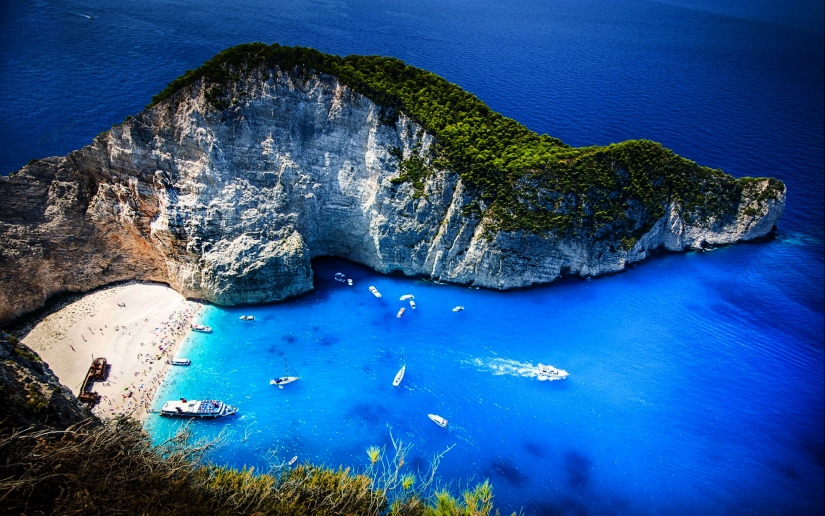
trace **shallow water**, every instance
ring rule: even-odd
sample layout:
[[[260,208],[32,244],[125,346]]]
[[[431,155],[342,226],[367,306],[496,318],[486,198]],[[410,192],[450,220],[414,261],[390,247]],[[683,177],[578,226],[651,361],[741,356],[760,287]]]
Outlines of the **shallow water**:
[[[230,421],[200,422],[195,427],[206,434],[226,428],[231,439],[214,460],[266,466],[265,451],[278,449],[276,460],[290,457],[358,468],[366,464],[366,446],[386,444],[390,432],[414,445],[409,467],[423,467],[434,454],[455,443],[438,470],[445,481],[492,480],[498,505],[508,510],[524,506],[526,514],[633,513],[823,513],[824,457],[823,331],[825,154],[822,1],[604,0],[512,1],[241,0],[231,7],[213,0],[122,1],[30,0],[0,3],[0,167],[4,174],[35,158],[67,153],[140,109],[172,79],[230,45],[254,40],[316,47],[326,52],[392,55],[447,77],[506,115],[573,145],[604,144],[631,138],[651,138],[693,160],[737,175],[776,176],[788,184],[788,205],[774,241],[695,254],[661,255],[624,273],[590,281],[567,280],[548,287],[501,293],[379,276],[350,263],[331,260],[316,262],[316,291],[290,302],[252,308],[210,309],[206,322],[216,328],[212,335],[193,335],[186,344],[192,367],[175,369],[162,396],[214,396],[239,405],[242,416]],[[540,382],[528,373],[540,361],[571,372],[566,381]],[[303,378],[280,391],[267,380],[282,373],[284,355]],[[414,293],[419,307],[395,318],[403,293]],[[400,389],[390,387],[403,351],[408,368]],[[169,431],[170,422],[152,419],[149,426],[156,438]],[[331,279],[338,269],[353,275],[354,288]],[[451,420],[443,431],[426,418],[433,411]],[[372,283],[385,295],[378,301],[365,288]],[[251,325],[237,320],[243,312],[257,315]]]

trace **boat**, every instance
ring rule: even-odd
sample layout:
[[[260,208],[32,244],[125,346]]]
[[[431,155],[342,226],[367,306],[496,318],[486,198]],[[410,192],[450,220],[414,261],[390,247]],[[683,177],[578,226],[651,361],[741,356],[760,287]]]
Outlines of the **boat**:
[[[285,374],[284,376],[273,379],[270,380],[270,385],[276,385],[280,388],[283,388],[284,385],[291,383],[300,379],[297,375],[293,369],[293,375],[290,375],[289,368],[286,358],[284,358],[285,368]]]
[[[160,415],[168,417],[184,417],[206,419],[212,419],[227,416],[234,415],[238,412],[237,408],[226,404],[219,400],[189,400],[181,397],[179,401],[167,401],[161,409]]]
[[[565,379],[570,375],[566,370],[558,369],[552,366],[539,363],[537,367],[537,377],[541,380],[558,380]]]
[[[369,289],[377,299],[382,297],[380,293],[374,286],[370,286]]]
[[[401,307],[397,314],[397,318],[401,318],[405,310],[405,308],[403,307]]]
[[[416,305],[415,303],[412,299],[408,301],[412,309],[416,309]]]
[[[411,294],[404,294],[406,295],[402,295],[400,298],[401,301],[410,300],[414,299],[414,296]]]
[[[171,365],[180,366],[187,366],[191,365],[191,360],[184,358],[173,358],[170,362]]]
[[[288,465],[290,466],[294,465],[298,458],[297,456],[294,456],[289,460]]]
[[[208,333],[212,332],[212,328],[208,326],[200,325],[192,325],[191,328],[192,331],[207,333]]]
[[[465,310],[464,309],[464,307],[460,305],[455,307],[451,310],[454,312],[457,312]]]
[[[347,278],[347,283],[349,286],[353,286],[353,280],[349,278]]]
[[[250,321],[254,320],[254,316],[252,315],[241,315],[239,320],[243,320]]]
[[[435,423],[445,429],[448,425],[448,421],[444,418],[438,415],[434,414],[428,414],[428,417]]]
[[[334,279],[337,281],[341,282],[345,282],[347,279],[345,274],[341,272],[337,272],[334,276]]]
[[[399,386],[403,378],[405,373],[406,365],[404,359],[403,349],[402,348],[401,358],[402,366],[395,376],[392,384],[395,388]]]

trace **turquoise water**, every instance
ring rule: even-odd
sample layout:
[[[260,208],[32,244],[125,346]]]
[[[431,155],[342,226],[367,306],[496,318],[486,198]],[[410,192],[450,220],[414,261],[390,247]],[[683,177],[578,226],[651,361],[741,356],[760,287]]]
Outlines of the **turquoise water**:
[[[444,480],[492,479],[498,505],[507,511],[526,507],[526,514],[570,513],[761,512],[766,505],[779,513],[805,512],[821,507],[821,500],[790,498],[789,493],[814,491],[822,481],[821,455],[823,368],[823,349],[809,344],[824,330],[817,313],[799,305],[778,288],[754,291],[748,285],[773,281],[772,262],[796,250],[793,245],[775,242],[683,255],[663,255],[624,274],[587,281],[571,280],[553,286],[502,293],[380,275],[341,259],[315,261],[315,291],[290,302],[243,308],[210,308],[204,319],[214,333],[192,335],[180,352],[194,361],[191,367],[174,369],[158,396],[157,409],[165,399],[215,397],[240,407],[240,417],[195,424],[196,436],[212,436],[223,430],[228,443],[212,457],[216,462],[268,468],[292,457],[333,466],[366,467],[366,447],[389,445],[389,433],[414,446],[407,460],[410,469],[424,471],[433,455],[453,445],[438,469]],[[565,381],[539,381],[531,370],[539,361],[569,371]],[[302,379],[280,390],[268,381],[283,374],[285,357]],[[155,417],[146,426],[158,438],[168,435],[181,422]],[[408,368],[400,389],[390,385],[401,363],[402,353]],[[727,262],[759,263],[731,277]],[[447,431],[430,422],[427,413],[436,413],[451,421]],[[332,279],[341,270],[354,280],[352,288]],[[416,311],[398,298],[405,294],[415,295]],[[367,289],[373,284],[384,296],[377,300]],[[252,322],[238,320],[242,313],[256,316]],[[408,308],[399,320],[395,315],[401,306]]]
[[[576,145],[606,144],[632,138],[650,138],[695,161],[736,175],[775,176],[788,184],[788,205],[774,241],[687,255],[661,255],[620,275],[505,293],[419,283],[411,279],[379,276],[348,262],[317,261],[316,291],[293,301],[250,308],[208,310],[214,334],[192,336],[185,346],[193,366],[175,369],[160,398],[215,396],[240,406],[240,418],[195,424],[198,435],[227,430],[227,445],[212,457],[221,463],[267,465],[267,451],[276,449],[275,461],[292,457],[339,466],[364,467],[366,446],[387,444],[389,430],[414,446],[409,468],[423,468],[433,455],[454,444],[438,470],[446,483],[492,479],[498,505],[507,510],[525,507],[525,514],[821,514],[825,509],[825,337],[825,210],[825,43],[822,0],[495,0],[240,0],[229,6],[216,0],[25,0],[0,3],[0,173],[9,173],[34,158],[66,154],[145,106],[167,83],[230,45],[253,41],[309,46],[328,52],[389,55],[440,74],[531,129]],[[570,371],[569,380],[545,383],[523,374],[539,361]],[[267,382],[282,372],[284,355],[304,378],[280,391]],[[419,309],[395,318],[403,293],[414,293]],[[409,368],[401,388],[390,387],[403,351]],[[164,436],[174,422],[151,419],[148,427],[155,437]],[[451,420],[446,432],[426,419],[431,411]],[[338,269],[356,279],[351,288],[331,280]],[[379,302],[365,289],[372,283],[385,295]],[[257,315],[254,324],[237,320],[242,312]]]

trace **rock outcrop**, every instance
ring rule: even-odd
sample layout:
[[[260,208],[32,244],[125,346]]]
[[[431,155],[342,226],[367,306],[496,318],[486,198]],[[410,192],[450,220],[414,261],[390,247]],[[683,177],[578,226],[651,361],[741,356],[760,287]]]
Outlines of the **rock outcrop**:
[[[81,405],[68,388],[61,384],[50,369],[35,352],[14,338],[0,334],[0,413],[0,431],[26,428],[31,426],[63,429],[93,416]]]
[[[776,195],[759,195],[772,187],[768,180],[754,181],[742,194],[735,216],[695,222],[673,203],[648,231],[631,243],[577,236],[558,238],[525,231],[490,231],[490,220],[467,208],[478,201],[458,173],[437,167],[417,195],[414,184],[391,181],[399,177],[399,148],[405,158],[419,156],[425,160],[436,138],[402,112],[388,125],[383,108],[326,73],[285,71],[277,68],[251,70],[236,80],[230,103],[216,108],[205,81],[196,81],[173,100],[165,100],[97,137],[91,145],[67,155],[33,162],[0,182],[0,325],[41,306],[47,298],[62,291],[85,291],[111,282],[136,279],[166,282],[185,296],[224,305],[280,300],[312,289],[311,259],[321,256],[342,256],[381,271],[499,289],[551,282],[561,275],[593,276],[619,271],[659,248],[678,251],[762,238],[774,228],[784,208],[784,184]]]

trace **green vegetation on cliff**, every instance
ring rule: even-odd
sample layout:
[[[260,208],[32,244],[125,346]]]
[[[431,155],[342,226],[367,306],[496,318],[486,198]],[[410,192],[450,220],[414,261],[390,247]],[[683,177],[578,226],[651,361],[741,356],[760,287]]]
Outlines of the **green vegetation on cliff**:
[[[492,110],[476,97],[435,74],[407,65],[398,59],[376,56],[334,56],[308,48],[250,43],[224,50],[197,69],[188,71],[153,98],[150,107],[173,97],[180,91],[203,78],[207,101],[216,109],[225,109],[246,93],[233,90],[239,79],[257,71],[265,81],[278,69],[308,77],[313,71],[330,74],[382,107],[381,123],[395,125],[401,111],[436,136],[436,143],[426,157],[398,155],[400,175],[397,182],[412,182],[414,196],[424,195],[426,178],[439,168],[457,171],[476,199],[465,215],[481,214],[489,219],[491,230],[524,230],[553,237],[574,236],[620,241],[628,248],[662,216],[668,203],[676,202],[687,220],[706,224],[735,217],[741,201],[758,204],[777,197],[785,188],[779,180],[772,180],[764,190],[751,178],[738,180],[716,169],[699,166],[652,141],[634,140],[607,146],[573,148],[553,137],[538,134]]]

